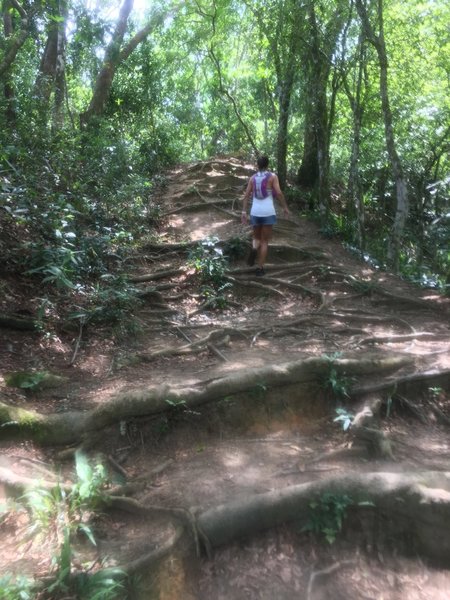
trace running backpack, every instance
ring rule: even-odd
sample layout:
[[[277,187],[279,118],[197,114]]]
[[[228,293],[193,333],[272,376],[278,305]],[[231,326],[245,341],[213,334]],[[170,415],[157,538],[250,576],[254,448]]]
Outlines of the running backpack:
[[[253,176],[253,193],[255,198],[259,199],[263,199],[267,198],[269,194],[267,189],[267,185],[269,180],[273,173],[267,172],[259,172]]]

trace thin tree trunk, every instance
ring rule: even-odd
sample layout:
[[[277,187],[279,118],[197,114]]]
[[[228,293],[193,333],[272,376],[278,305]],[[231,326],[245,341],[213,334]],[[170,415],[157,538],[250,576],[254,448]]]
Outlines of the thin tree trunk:
[[[292,47],[288,60],[289,62],[286,68],[285,78],[281,87],[279,102],[279,113],[277,139],[277,172],[281,189],[285,188],[287,177],[287,159],[288,137],[288,128],[292,91],[295,77],[294,64],[294,48]]]
[[[276,154],[277,172],[281,188],[285,188],[287,177],[287,165],[288,131],[292,93],[297,70],[298,58],[298,49],[300,40],[301,18],[303,7],[300,3],[291,0],[287,2],[280,2],[278,7],[274,7],[273,16],[269,19],[250,2],[244,2],[252,12],[259,25],[260,33],[264,35],[269,44],[270,52],[270,58],[273,63],[276,76],[276,87],[278,91],[278,112],[273,104],[272,112],[278,115],[276,146]]]
[[[68,14],[68,5],[67,0],[60,0],[59,10],[61,19],[58,28],[56,60],[55,79],[55,93],[53,114],[52,123],[52,133],[55,134],[64,126],[64,103],[66,95],[65,62],[65,55],[67,39],[66,38],[66,26]]]
[[[5,111],[6,121],[12,128],[15,126],[17,116],[14,105],[15,99],[14,89],[11,80],[10,75],[7,71],[3,76],[4,82],[4,95],[6,103],[6,107]],[[5,0],[3,4],[3,25],[5,40],[8,41],[12,36],[14,31],[12,17],[9,9],[10,5],[9,1]]]
[[[236,116],[241,125],[245,132],[247,138],[254,152],[255,156],[258,156],[260,153],[255,141],[251,133],[249,128],[245,122],[241,115],[235,99],[232,95],[224,85],[222,73],[220,63],[211,44],[209,51],[210,57],[212,61],[216,68],[219,79],[219,90],[221,94],[228,98],[232,105]]]
[[[97,77],[92,98],[88,108],[80,117],[82,125],[87,125],[93,116],[98,116],[103,113],[106,102],[109,97],[115,72],[121,60],[120,56],[121,46],[127,27],[128,19],[133,7],[134,0],[124,0],[120,10],[119,17],[114,33],[110,42],[106,49],[103,64]]]
[[[314,107],[315,121],[315,133],[317,154],[318,176],[318,190],[319,210],[322,217],[326,219],[329,213],[330,207],[329,166],[329,157],[327,136],[328,130],[327,91],[327,83],[330,70],[328,59],[323,54],[320,43],[319,34],[314,5],[311,1],[308,6],[312,48],[311,47],[312,83],[312,102]]]
[[[337,3],[324,28],[322,23],[318,25],[314,2],[311,0],[307,5],[308,15],[308,44],[305,48],[303,62],[306,67],[305,104],[306,104],[303,155],[301,164],[297,174],[297,181],[299,185],[310,188],[315,188],[319,203],[319,209],[323,219],[327,218],[330,210],[329,155],[329,147],[331,131],[333,104],[333,97],[328,109],[327,89],[331,63],[331,58],[336,50],[336,43],[341,32],[343,21],[342,3]]]
[[[140,43],[145,40],[154,29],[163,22],[169,11],[169,6],[160,11],[155,12],[146,26],[139,31],[121,48],[124,36],[126,31],[128,19],[133,6],[134,0],[124,0],[121,9],[118,22],[114,33],[110,43],[106,49],[104,62],[97,77],[92,98],[88,109],[80,115],[80,121],[82,126],[88,125],[93,116],[101,116],[104,111],[105,105],[109,97],[116,70],[131,54]],[[178,8],[173,6],[170,9],[172,12]]]
[[[42,114],[46,114],[49,106],[50,97],[52,93],[56,70],[58,39],[58,22],[52,18],[49,21],[47,29],[47,39],[45,48],[42,56],[38,73],[35,84],[35,95],[39,102]],[[58,17],[58,12],[52,10],[50,17]]]
[[[391,165],[396,191],[396,212],[388,246],[388,259],[394,271],[398,272],[400,248],[409,211],[409,203],[406,180],[400,158],[397,152],[393,125],[393,121],[389,98],[388,77],[388,61],[384,37],[383,14],[383,0],[377,0],[377,10],[379,25],[379,35],[375,33],[368,16],[366,7],[361,0],[356,0],[357,9],[367,38],[376,50],[380,68],[380,93],[384,122],[386,146]]]
[[[363,36],[361,35],[358,43],[359,47],[358,75],[357,76],[355,93],[354,96],[344,80],[344,84],[351,107],[353,119],[353,133],[348,190],[349,203],[348,210],[349,215],[353,218],[356,223],[356,231],[358,247],[362,253],[365,248],[365,214],[363,201],[359,168],[361,137],[361,133],[363,110],[361,99],[365,57]]]
[[[300,166],[297,173],[297,183],[302,187],[309,189],[314,188],[318,180],[319,172],[317,149],[317,143],[314,122],[314,117],[311,109],[308,109],[305,116],[305,123],[303,137],[303,154]]]
[[[17,33],[9,38],[4,54],[0,62],[0,77],[2,77],[11,67],[20,49],[25,42],[29,34],[29,17],[27,13],[19,3],[17,0],[6,0],[7,11],[9,7],[15,8],[19,13],[21,17],[21,26]]]

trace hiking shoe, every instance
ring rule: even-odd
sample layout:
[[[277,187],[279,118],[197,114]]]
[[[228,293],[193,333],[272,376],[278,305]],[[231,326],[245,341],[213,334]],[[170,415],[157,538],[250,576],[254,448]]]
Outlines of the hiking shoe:
[[[260,267],[258,267],[255,272],[255,275],[258,276],[264,276],[265,274],[264,268]]]
[[[253,266],[255,263],[257,255],[257,250],[254,248],[252,248],[248,256],[247,261],[248,266]]]

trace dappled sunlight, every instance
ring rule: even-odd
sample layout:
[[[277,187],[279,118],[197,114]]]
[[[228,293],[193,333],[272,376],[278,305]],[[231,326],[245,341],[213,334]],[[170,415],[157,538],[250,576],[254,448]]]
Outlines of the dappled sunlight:
[[[205,219],[200,217],[193,217],[190,226],[190,236],[192,240],[201,240],[211,236],[216,232],[224,227],[227,227],[230,222],[230,219],[219,221],[215,220],[214,222],[208,221],[205,222]]]
[[[244,456],[242,452],[234,451],[235,452],[224,451],[220,457],[222,462],[224,466],[230,469],[241,467],[249,458]]]

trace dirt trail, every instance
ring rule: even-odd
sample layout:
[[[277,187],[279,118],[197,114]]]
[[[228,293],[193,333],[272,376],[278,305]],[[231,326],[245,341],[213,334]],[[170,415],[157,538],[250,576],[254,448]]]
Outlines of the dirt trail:
[[[123,418],[96,441],[94,449],[120,467],[130,483],[139,483],[133,497],[143,505],[203,510],[250,496],[342,474],[440,472],[449,471],[449,302],[431,291],[423,290],[366,264],[346,251],[338,241],[323,238],[314,224],[297,216],[277,221],[265,277],[256,277],[243,256],[230,263],[225,308],[213,308],[201,294],[201,278],[187,263],[187,255],[194,243],[216,235],[222,248],[231,238],[235,247],[249,249],[250,231],[239,222],[241,196],[252,166],[231,158],[219,158],[174,169],[159,198],[166,221],[159,238],[148,242],[130,266],[130,277],[147,293],[145,306],[139,313],[140,335],[112,345],[101,332],[85,338],[73,365],[67,369],[68,356],[73,356],[73,337],[41,350],[26,334],[8,333],[7,344],[16,351],[4,355],[9,371],[30,367],[30,349],[38,359],[40,367],[59,369],[70,379],[67,386],[24,399],[2,385],[4,400],[50,412],[100,407],[119,394],[166,385],[179,392],[206,387],[211,381],[267,375],[240,393],[225,394],[216,402],[192,406],[187,401],[152,416]],[[364,510],[351,510],[333,545],[295,525],[284,525],[216,550],[213,557],[196,560],[183,553],[166,556],[148,576],[141,597],[179,600],[328,598],[449,599],[450,572],[426,566],[403,530],[396,535],[391,528],[371,521]],[[123,564],[154,547],[156,552],[175,532],[166,518],[127,517],[118,512],[98,522],[98,552],[112,564]],[[369,446],[345,432],[334,420],[338,406],[357,412],[352,401],[364,387],[374,394],[379,386],[383,401],[375,420],[377,430],[389,437],[390,451],[384,455],[371,455]],[[42,569],[42,548],[26,552],[18,546],[20,525],[2,523],[5,544],[0,560],[2,570]],[[54,452],[31,444],[3,442],[0,466],[13,468],[22,475],[35,476],[31,463],[19,462],[18,457],[53,462]],[[283,373],[304,360],[325,357],[330,366],[322,375],[280,384],[275,366]],[[376,366],[364,372],[341,371],[339,360],[364,361]],[[399,361],[395,369],[382,366],[392,359]]]

